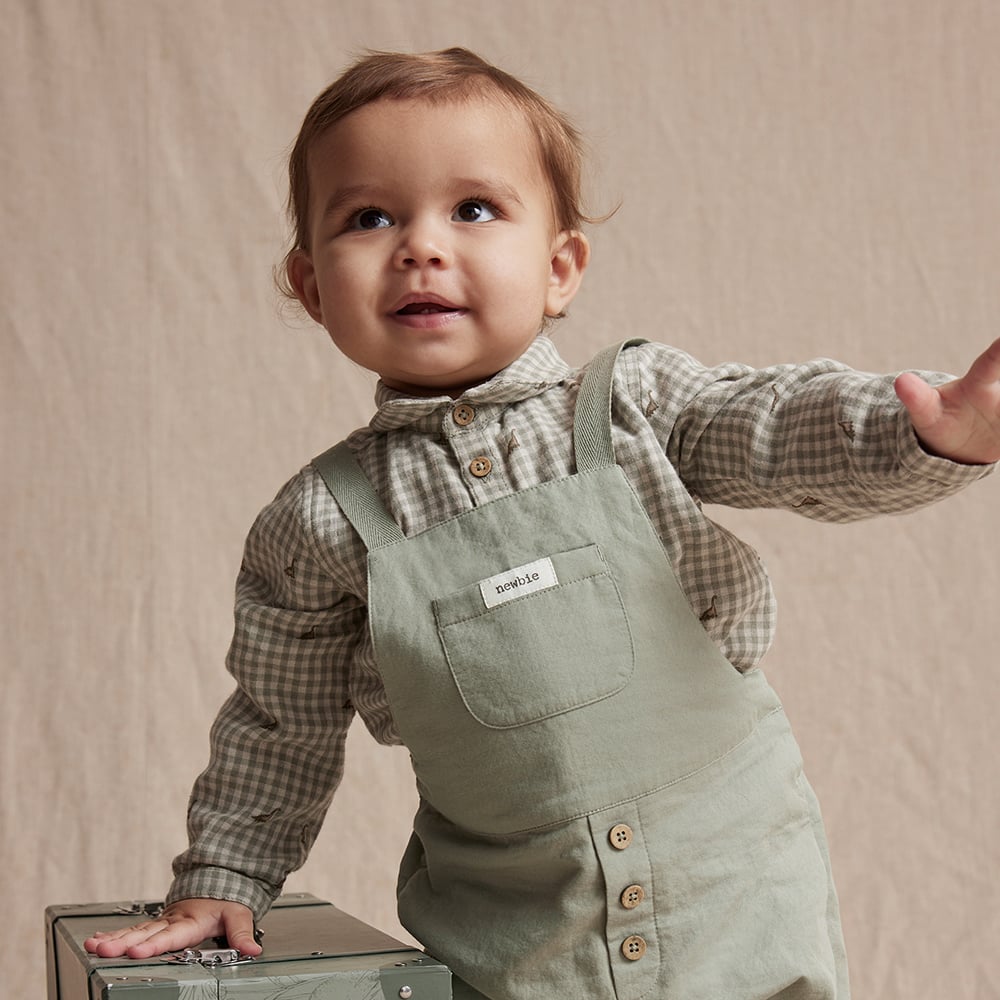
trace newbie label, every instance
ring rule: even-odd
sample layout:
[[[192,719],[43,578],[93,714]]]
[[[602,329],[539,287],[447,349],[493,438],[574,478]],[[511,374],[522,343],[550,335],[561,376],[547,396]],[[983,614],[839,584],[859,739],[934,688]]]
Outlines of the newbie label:
[[[485,606],[492,608],[521,596],[558,585],[558,580],[551,559],[547,557],[509,570],[482,581],[479,585]]]

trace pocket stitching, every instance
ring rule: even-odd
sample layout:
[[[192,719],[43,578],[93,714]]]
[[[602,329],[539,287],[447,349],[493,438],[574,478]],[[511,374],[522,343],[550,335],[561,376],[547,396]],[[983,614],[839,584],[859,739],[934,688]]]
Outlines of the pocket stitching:
[[[508,730],[545,721],[595,704],[619,693],[628,685],[635,671],[635,656],[634,639],[628,614],[623,601],[620,590],[609,569],[583,578],[520,597],[499,608],[486,609],[481,613],[443,627],[438,621],[438,631],[448,668],[459,695],[469,714],[481,725],[491,730]],[[605,578],[613,589],[628,643],[627,653],[629,666],[621,678],[621,683],[612,689],[597,696],[526,720],[501,724],[485,721],[471,706],[455,668],[445,637],[445,630],[451,626],[468,622],[487,615],[491,615],[505,607],[528,600],[536,599],[559,590]]]

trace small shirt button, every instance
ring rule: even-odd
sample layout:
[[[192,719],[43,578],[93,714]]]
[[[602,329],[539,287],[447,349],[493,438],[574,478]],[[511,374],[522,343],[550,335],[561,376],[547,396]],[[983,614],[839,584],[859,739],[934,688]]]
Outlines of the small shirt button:
[[[620,897],[621,905],[626,909],[633,909],[639,905],[645,898],[645,893],[643,887],[637,884],[633,884],[624,889]]]
[[[622,944],[621,950],[625,958],[631,961],[636,961],[642,958],[646,954],[647,945],[643,937],[637,935],[633,935],[625,939]]]
[[[456,425],[464,427],[472,423],[475,418],[476,414],[475,408],[468,404],[463,403],[455,406],[452,412],[452,416]]]
[[[626,824],[617,824],[609,831],[609,840],[612,846],[618,850],[623,850],[631,845],[633,838],[633,832],[630,826]]]
[[[489,458],[484,456],[480,456],[473,459],[468,467],[473,476],[480,478],[488,476],[492,469],[492,464]]]

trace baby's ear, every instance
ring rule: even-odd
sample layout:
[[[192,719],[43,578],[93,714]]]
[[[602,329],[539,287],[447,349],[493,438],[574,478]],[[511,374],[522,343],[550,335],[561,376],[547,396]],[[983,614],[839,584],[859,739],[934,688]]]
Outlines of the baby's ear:
[[[580,287],[584,272],[591,256],[589,242],[583,233],[575,230],[563,230],[554,239],[551,253],[549,282],[546,299],[545,316],[554,317],[562,315]]]
[[[322,311],[315,271],[310,257],[306,251],[300,249],[295,251],[289,256],[286,266],[286,272],[289,283],[299,301],[311,317],[318,323],[323,324]]]

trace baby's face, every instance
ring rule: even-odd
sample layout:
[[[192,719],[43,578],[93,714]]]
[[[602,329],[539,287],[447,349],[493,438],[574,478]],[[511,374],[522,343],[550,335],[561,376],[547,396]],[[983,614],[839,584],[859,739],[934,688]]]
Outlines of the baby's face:
[[[305,306],[346,356],[379,375],[389,386],[416,394],[457,394],[485,380],[515,360],[537,335],[545,315],[559,315],[575,293],[588,255],[583,235],[556,231],[550,187],[539,159],[536,139],[520,113],[485,99],[462,99],[433,105],[419,100],[378,100],[349,114],[320,137],[309,156],[311,250],[293,255],[288,273]]]

